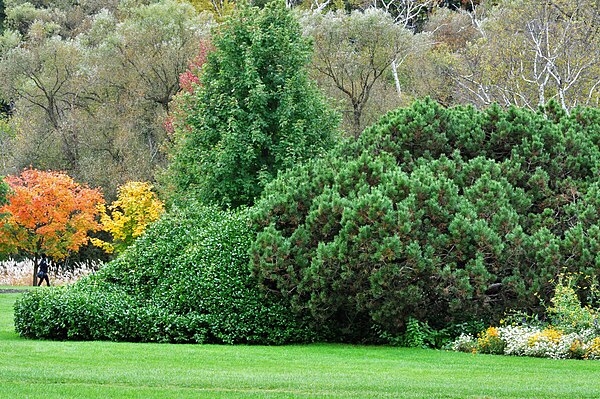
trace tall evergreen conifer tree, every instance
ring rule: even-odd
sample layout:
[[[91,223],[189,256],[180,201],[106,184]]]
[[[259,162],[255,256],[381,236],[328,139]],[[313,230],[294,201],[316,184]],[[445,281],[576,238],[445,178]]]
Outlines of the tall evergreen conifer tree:
[[[279,171],[316,156],[332,146],[339,118],[328,109],[323,98],[309,81],[306,68],[311,52],[310,44],[302,35],[300,25],[281,2],[275,1],[261,9],[244,4],[215,32],[214,41],[215,50],[210,54],[201,74],[200,84],[193,95],[193,108],[186,117],[187,129],[179,130],[169,175],[179,198],[186,198],[193,194],[204,202],[217,204],[223,207],[233,207],[252,204],[263,188]]]

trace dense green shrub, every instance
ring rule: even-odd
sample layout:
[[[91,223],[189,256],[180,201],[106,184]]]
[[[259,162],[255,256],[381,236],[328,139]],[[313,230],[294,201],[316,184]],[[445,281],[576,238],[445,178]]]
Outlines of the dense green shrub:
[[[174,209],[152,228],[120,257],[96,273],[70,287],[36,291],[25,294],[17,301],[15,311],[15,328],[22,336],[57,339],[102,339],[125,341],[248,343],[277,344],[286,342],[314,340],[316,336],[291,315],[282,302],[260,292],[248,269],[248,248],[254,236],[246,211],[228,212],[191,204],[184,209]]]
[[[600,272],[599,239],[600,184],[597,179],[600,168],[600,110],[580,108],[569,115],[552,105],[538,113],[514,108],[506,110],[494,106],[482,112],[470,107],[445,108],[428,99],[407,108],[393,111],[363,133],[359,140],[341,143],[329,156],[284,172],[268,186],[254,210],[253,220],[259,231],[251,252],[253,270],[265,292],[279,292],[298,314],[309,314],[317,324],[331,328],[341,340],[373,340],[380,336],[401,336],[410,316],[437,329],[449,323],[499,319],[507,309],[540,310],[540,297],[547,301],[552,291],[549,281],[562,269],[596,275]]]

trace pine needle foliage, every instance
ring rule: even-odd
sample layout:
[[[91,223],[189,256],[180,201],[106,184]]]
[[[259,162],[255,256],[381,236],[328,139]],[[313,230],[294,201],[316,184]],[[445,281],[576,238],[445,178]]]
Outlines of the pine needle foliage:
[[[482,112],[470,107],[445,108],[428,99],[389,113],[356,140],[342,143],[329,156],[285,172],[268,185],[255,207],[253,220],[259,232],[252,248],[253,271],[267,292],[278,292],[299,314],[310,314],[318,325],[329,325],[339,339],[355,341],[377,339],[377,335],[397,336],[403,333],[410,317],[437,327],[479,319],[498,320],[507,309],[542,310],[540,299],[547,301],[552,292],[550,280],[563,270],[593,275],[600,273],[597,254],[600,247],[600,147],[600,110],[580,108],[568,115],[553,103],[538,113],[516,108],[504,110],[496,105]]]

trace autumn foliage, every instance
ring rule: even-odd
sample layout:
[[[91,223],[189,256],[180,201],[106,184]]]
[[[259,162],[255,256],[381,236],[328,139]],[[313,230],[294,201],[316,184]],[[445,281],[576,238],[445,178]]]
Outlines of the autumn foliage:
[[[88,233],[99,229],[100,225],[96,219],[98,215],[98,206],[105,202],[99,190],[80,185],[65,173],[50,171],[46,172],[33,169],[26,169],[18,176],[9,176],[5,178],[11,190],[8,196],[8,203],[0,208],[0,213],[5,215],[0,221],[0,251],[7,253],[21,252],[36,259],[43,253],[56,260],[65,259],[71,252],[78,251],[80,247],[88,242]]]
[[[129,182],[118,189],[118,198],[108,208],[103,205],[100,205],[102,230],[110,233],[113,239],[112,243],[105,242],[98,239],[92,239],[93,244],[102,248],[109,253],[115,252],[119,253],[132,244],[135,239],[142,235],[150,224],[158,219],[164,210],[164,206],[152,190],[153,186],[146,182]]]
[[[193,94],[197,87],[201,87],[200,77],[202,73],[202,69],[207,59],[210,52],[215,48],[209,40],[201,40],[198,53],[190,63],[185,71],[179,75],[179,84],[180,90],[171,102],[171,110],[168,117],[165,120],[164,125],[165,129],[169,135],[173,135],[176,128],[179,128],[188,131],[186,119],[188,114],[195,104]]]
[[[192,94],[194,91],[195,85],[201,85],[199,76],[201,75],[202,68],[206,61],[209,53],[215,49],[211,42],[207,40],[203,40],[200,44],[198,53],[194,59],[190,63],[186,71],[179,75],[179,84],[182,91]]]

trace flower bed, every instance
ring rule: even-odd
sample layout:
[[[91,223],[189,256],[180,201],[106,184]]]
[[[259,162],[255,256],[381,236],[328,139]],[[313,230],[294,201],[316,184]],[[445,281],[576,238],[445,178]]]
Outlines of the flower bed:
[[[590,306],[582,306],[577,294],[576,278],[571,275],[559,275],[551,305],[546,308],[546,316],[549,321],[545,323],[539,322],[538,318],[525,317],[519,322],[509,321],[515,319],[517,315],[514,315],[500,327],[490,327],[479,333],[476,337],[465,334],[458,337],[451,345],[451,349],[457,351],[518,356],[544,357],[558,359],[600,359],[600,329],[599,324],[600,312]],[[586,288],[596,296],[597,284],[591,284]],[[527,319],[534,320],[535,323],[528,322]],[[518,317],[524,316],[521,312]]]
[[[554,327],[550,326],[543,328],[509,325],[511,326],[491,327],[479,334],[477,338],[464,334],[454,341],[451,347],[454,351],[520,356],[542,357],[558,359],[600,359],[600,338],[594,330],[586,330],[579,333],[566,333]]]

